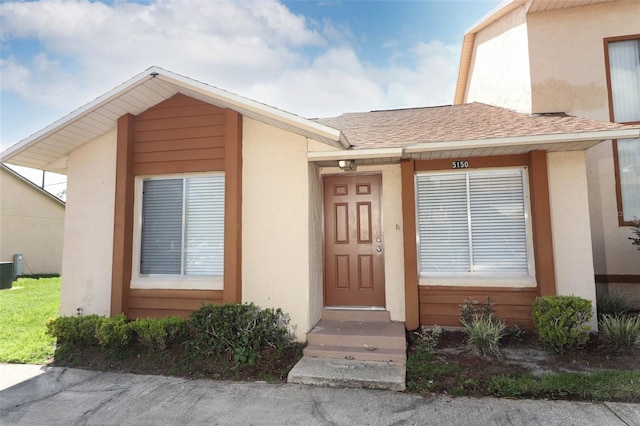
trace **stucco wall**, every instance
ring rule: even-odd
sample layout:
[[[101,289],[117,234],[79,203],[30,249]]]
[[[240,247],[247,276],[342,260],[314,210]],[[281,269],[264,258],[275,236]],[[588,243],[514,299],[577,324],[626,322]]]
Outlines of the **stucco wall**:
[[[527,19],[529,34],[531,63],[532,105],[533,112],[563,111],[573,115],[608,121],[609,117],[603,38],[640,33],[640,2],[633,0],[621,0],[615,2],[598,4],[529,15]],[[629,244],[630,228],[618,226],[612,143],[607,141],[587,151],[587,166],[595,268],[595,274],[640,274],[640,253]]]
[[[273,127],[245,117],[243,122],[242,261],[243,301],[252,302],[262,307],[278,307],[290,315],[297,337],[302,340],[311,327],[309,316],[310,303],[309,230],[309,169],[306,158],[307,147],[306,138]]]
[[[23,267],[22,274],[57,273],[61,272],[65,206],[53,199],[30,184],[0,168],[0,261],[12,261],[13,255],[18,253],[23,255]]]
[[[640,2],[622,0],[615,2],[563,9],[542,13],[531,14],[527,16],[529,39],[531,83],[532,87],[532,112],[553,112],[562,111],[578,116],[609,121],[609,115],[603,38],[640,33]]]
[[[490,26],[480,31],[476,35],[465,99],[465,103],[476,101],[498,106],[503,106],[522,112],[531,112],[531,90],[529,68],[529,53],[527,41],[527,26],[525,18],[525,7],[522,6],[509,13]]]
[[[314,326],[320,319],[324,305],[323,298],[323,268],[324,264],[323,249],[323,193],[319,167],[312,163],[308,163],[309,173],[309,323],[310,327]]]
[[[382,199],[383,237],[385,260],[385,293],[386,307],[390,314],[392,321],[405,321],[404,267],[404,256],[403,239],[401,170],[399,165],[378,165],[374,166],[358,166],[356,172],[382,172]],[[348,174],[352,172],[344,172],[337,168],[322,168],[321,174],[336,174],[343,173]]]
[[[585,160],[583,151],[573,151],[569,152],[548,153],[548,172],[555,272],[557,295],[575,295],[593,301],[594,313],[595,314],[595,289],[588,207],[588,195]],[[591,326],[596,326],[595,316]]]
[[[77,308],[81,308],[84,314],[97,314],[108,315],[110,310],[110,302],[112,267],[115,180],[116,136],[115,130],[106,135],[95,139],[72,152],[69,157],[67,168],[67,197],[62,268],[61,315],[75,315]]]

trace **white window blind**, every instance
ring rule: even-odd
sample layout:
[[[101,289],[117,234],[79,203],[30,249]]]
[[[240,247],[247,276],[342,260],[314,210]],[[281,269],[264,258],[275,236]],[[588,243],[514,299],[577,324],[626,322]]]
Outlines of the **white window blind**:
[[[425,275],[432,273],[528,273],[528,262],[524,183],[523,170],[506,170],[502,171],[478,171],[462,173],[421,174],[417,176],[417,208],[420,274]]]
[[[611,95],[613,109],[614,121],[627,123],[640,122],[640,39],[608,42],[608,51],[610,71]],[[617,145],[619,181],[622,206],[622,217],[624,221],[631,221],[640,216],[640,139],[617,140]]]
[[[189,178],[186,182],[187,191],[186,204],[186,255],[185,275],[212,275],[223,276],[224,240],[224,176],[219,176],[211,177]]]
[[[163,180],[144,180],[143,185],[142,228],[141,240],[140,273],[145,274],[181,274],[182,234],[183,179],[165,179]]]
[[[617,141],[618,159],[620,185],[623,209],[623,220],[628,221],[632,221],[640,217],[640,139],[625,139]]]
[[[149,275],[222,276],[224,259],[224,175],[192,177],[173,179],[148,179],[143,182],[142,222],[141,235],[140,274]]]
[[[635,39],[608,43],[611,89],[612,100],[614,113],[614,120],[617,122],[633,122],[640,121],[640,39]]]

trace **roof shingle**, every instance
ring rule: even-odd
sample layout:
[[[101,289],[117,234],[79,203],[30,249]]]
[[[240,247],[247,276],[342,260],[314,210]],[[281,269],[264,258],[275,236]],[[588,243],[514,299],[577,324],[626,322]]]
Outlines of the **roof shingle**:
[[[511,110],[475,102],[461,105],[417,108],[356,113],[348,113],[332,118],[316,119],[317,122],[342,131],[355,149],[392,148],[421,143],[464,141],[503,138],[523,136],[561,134],[622,129],[629,127],[624,125],[570,116],[562,113],[541,115],[521,113]]]

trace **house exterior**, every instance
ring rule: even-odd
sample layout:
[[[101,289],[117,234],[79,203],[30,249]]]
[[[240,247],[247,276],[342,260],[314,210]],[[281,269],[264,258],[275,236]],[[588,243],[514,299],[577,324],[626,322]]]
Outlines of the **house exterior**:
[[[309,120],[158,68],[151,68],[4,152],[1,160],[68,174],[61,313],[70,316],[80,307],[84,312],[112,315],[125,312],[130,318],[188,314],[203,303],[252,302],[264,307],[280,307],[288,314],[300,340],[318,322],[324,308],[386,309],[393,321],[404,321],[409,330],[424,324],[458,325],[458,304],[467,297],[494,297],[499,313],[509,321],[531,326],[531,303],[537,294],[575,294],[594,299],[594,288],[584,151],[606,139],[640,136],[639,128],[561,115],[530,115],[475,102],[467,105],[348,114],[321,120]]]
[[[465,33],[455,103],[483,102],[527,113],[539,114],[561,112],[576,116],[600,120],[632,124],[640,124],[640,2],[633,0],[514,1],[502,4]],[[640,301],[640,252],[629,242],[631,221],[640,216],[640,141],[637,137],[603,142],[585,151],[594,270],[599,289],[633,295]]]
[[[12,262],[15,254],[22,254],[22,274],[44,274],[51,273],[60,274],[62,263],[62,249],[63,245],[65,206],[64,202],[33,183],[5,165],[0,164],[0,261],[7,262]]]

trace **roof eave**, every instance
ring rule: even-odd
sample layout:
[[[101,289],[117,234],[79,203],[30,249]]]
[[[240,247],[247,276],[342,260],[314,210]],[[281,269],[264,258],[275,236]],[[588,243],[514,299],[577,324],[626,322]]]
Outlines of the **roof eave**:
[[[377,159],[400,159],[403,154],[403,149],[399,147],[397,148],[382,148],[366,149],[350,150],[332,151],[308,152],[307,157],[309,162],[314,162],[346,160]]]
[[[0,153],[0,162],[8,162],[14,157],[34,145],[50,136],[56,132],[80,119],[103,106],[124,93],[152,78],[154,68],[151,68],[136,76],[67,115],[57,120],[39,131],[17,143]]]
[[[484,148],[516,146],[558,144],[565,144],[579,142],[584,142],[589,145],[585,149],[597,142],[614,139],[627,139],[640,137],[640,128],[597,131],[551,134],[519,136],[514,137],[471,140],[417,143],[405,146],[403,149],[405,155],[424,152],[428,152],[452,150],[462,150]]]
[[[86,116],[99,109],[138,86],[152,79],[156,78],[170,83],[183,90],[198,93],[222,107],[233,109],[247,116],[270,123],[286,130],[292,131],[307,137],[316,139],[339,149],[346,149],[350,146],[344,134],[338,130],[238,95],[205,84],[171,72],[158,67],[152,67],[60,119],[4,151],[0,155],[0,162],[9,162],[15,157]],[[51,161],[59,160],[56,158]]]

